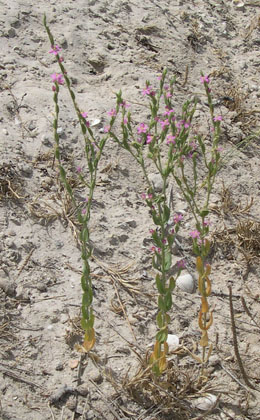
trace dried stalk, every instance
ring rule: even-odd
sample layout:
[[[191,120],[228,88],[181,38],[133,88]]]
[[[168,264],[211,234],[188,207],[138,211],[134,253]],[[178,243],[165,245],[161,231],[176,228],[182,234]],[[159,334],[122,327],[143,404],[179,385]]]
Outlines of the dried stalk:
[[[232,299],[232,288],[233,287],[229,286],[229,298],[230,310],[231,322],[233,338],[233,342],[235,355],[239,366],[240,371],[245,382],[247,386],[254,390],[256,389],[251,383],[249,380],[243,365],[243,363],[239,352],[238,345],[236,329],[233,306]]]

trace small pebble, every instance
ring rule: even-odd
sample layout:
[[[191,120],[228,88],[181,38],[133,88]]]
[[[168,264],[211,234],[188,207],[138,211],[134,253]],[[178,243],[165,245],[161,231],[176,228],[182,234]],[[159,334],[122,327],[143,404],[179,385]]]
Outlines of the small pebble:
[[[11,27],[8,31],[7,34],[8,32],[8,37],[10,38],[14,38],[16,36],[16,32],[15,29]]]

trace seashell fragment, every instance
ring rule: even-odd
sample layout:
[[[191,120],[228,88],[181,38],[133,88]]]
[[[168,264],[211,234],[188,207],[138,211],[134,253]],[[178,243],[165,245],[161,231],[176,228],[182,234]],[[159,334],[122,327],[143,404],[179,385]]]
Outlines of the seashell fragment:
[[[176,284],[179,288],[185,292],[189,293],[193,293],[195,288],[195,286],[193,278],[190,274],[182,274],[184,275],[180,275],[177,279]]]
[[[98,126],[101,122],[101,120],[100,119],[96,119],[91,122],[91,127],[93,127]]]
[[[212,394],[206,394],[205,396],[197,398],[197,399],[193,401],[193,407],[203,411],[207,411],[211,409],[213,407],[217,400],[217,396],[216,396]]]
[[[173,334],[168,334],[167,341],[167,343],[169,347],[169,351],[172,351],[179,347],[179,337]]]

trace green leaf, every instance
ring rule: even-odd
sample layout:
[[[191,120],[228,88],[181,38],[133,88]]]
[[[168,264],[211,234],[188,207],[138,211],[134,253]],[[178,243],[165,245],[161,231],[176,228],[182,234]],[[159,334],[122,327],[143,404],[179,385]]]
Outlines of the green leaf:
[[[153,220],[156,225],[161,225],[161,221],[159,216],[156,215],[156,212],[152,212],[152,216]]]
[[[159,331],[156,335],[156,340],[161,343],[164,343],[167,339],[168,335],[168,331],[167,328],[163,328],[163,329]]]
[[[174,235],[170,234],[167,236],[167,240],[170,248],[171,246],[172,248],[172,246],[174,242]]]
[[[159,237],[157,232],[155,232],[157,231],[153,232],[152,237],[154,242],[157,246],[161,248],[162,246],[162,242],[160,237]]]
[[[165,263],[164,267],[165,271],[168,271],[171,267],[172,260],[172,256],[170,251],[167,247],[165,254]]]
[[[164,205],[163,214],[163,223],[167,223],[169,219],[170,215],[170,210],[167,205]]]
[[[163,320],[162,311],[160,311],[157,315],[156,319],[158,327],[161,328],[163,327]]]
[[[158,290],[160,294],[164,294],[165,292],[165,288],[161,279],[160,275],[158,273],[156,276],[156,285]]]
[[[169,290],[171,293],[174,289],[176,284],[174,277],[171,277],[169,281]]]
[[[89,232],[87,228],[85,228],[81,231],[80,236],[80,238],[82,242],[87,242],[89,239]]]
[[[160,295],[158,298],[158,305],[159,309],[163,311],[164,312],[166,312],[164,300],[162,296]]]
[[[88,306],[86,307],[90,306],[93,300],[93,295],[92,288],[88,286],[87,286],[86,290],[83,294],[82,299],[82,306]]]
[[[170,291],[168,290],[165,295],[164,302],[165,306],[165,310],[168,311],[171,309],[172,305],[172,296]]]
[[[160,265],[158,263],[157,257],[154,255],[152,259],[152,264],[153,268],[158,269],[156,270],[160,269]]]
[[[88,325],[87,321],[83,318],[81,320],[81,327],[84,328],[82,329],[86,331],[88,329]]]
[[[204,218],[209,214],[209,210],[208,209],[204,209],[200,212],[200,216],[203,218]]]

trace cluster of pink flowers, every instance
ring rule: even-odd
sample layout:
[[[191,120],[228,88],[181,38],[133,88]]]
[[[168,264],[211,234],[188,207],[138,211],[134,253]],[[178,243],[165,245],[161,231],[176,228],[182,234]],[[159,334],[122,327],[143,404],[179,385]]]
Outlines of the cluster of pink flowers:
[[[147,87],[142,90],[142,94],[145,96],[146,95],[154,96],[155,95],[155,91],[152,90],[150,86],[145,86]]]
[[[168,119],[164,119],[166,120],[159,120],[160,125],[161,123],[162,130],[166,129],[164,128],[170,125],[170,123]]]
[[[114,109],[111,109],[109,112],[108,110],[108,115],[112,117],[117,115],[116,109],[112,108]]]
[[[161,248],[153,246],[150,248],[151,253],[152,252],[162,253],[161,252]]]
[[[49,52],[50,54],[54,54],[55,56],[62,50],[60,46],[56,45],[56,46],[53,45],[51,50]]]
[[[150,194],[143,193],[142,192],[141,197],[143,200],[148,200],[146,199],[152,200],[153,196],[154,195]]]
[[[90,125],[89,121],[87,120],[87,116],[88,116],[87,112],[82,112],[81,115],[85,120],[85,123],[88,128]]]
[[[186,263],[184,259],[182,259],[178,261],[177,262],[176,264],[179,269],[184,269],[186,267]]]
[[[200,237],[200,232],[197,230],[193,230],[195,231],[192,231],[188,234],[194,239],[199,239]]]
[[[163,114],[164,115],[171,116],[171,114],[175,113],[175,110],[174,109],[170,109],[166,106],[165,110]],[[174,119],[173,115],[172,118],[173,119]]]
[[[201,83],[202,83],[205,84],[203,83],[209,84],[210,83],[209,76],[205,75],[207,76],[201,76],[200,79]]]
[[[176,127],[179,129],[181,129],[181,128],[183,125],[185,129],[186,129],[190,127],[190,123],[185,121],[186,120],[182,120],[176,123]]]
[[[178,213],[174,215],[173,220],[174,224],[180,223],[183,219],[183,215],[179,213]]]
[[[56,83],[60,85],[63,85],[64,83],[65,82],[62,74],[54,73],[52,74],[51,75],[51,76],[53,83]],[[56,90],[56,86],[54,84],[52,87],[53,92],[54,91]]]
[[[176,142],[175,143],[176,136],[174,136],[170,134],[168,136],[167,134],[167,139],[166,143],[169,144],[175,144]]]
[[[148,126],[146,124],[142,123],[141,122],[137,128],[138,135],[139,134],[146,133],[148,129]]]

